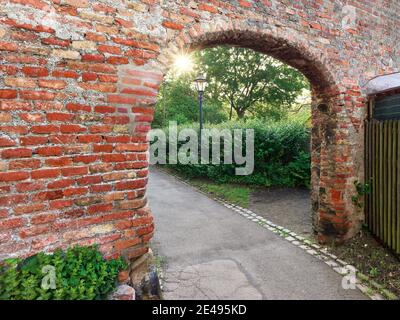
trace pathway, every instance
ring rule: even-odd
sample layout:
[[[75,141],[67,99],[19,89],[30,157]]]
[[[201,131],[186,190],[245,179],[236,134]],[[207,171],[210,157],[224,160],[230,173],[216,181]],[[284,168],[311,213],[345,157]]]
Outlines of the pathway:
[[[148,187],[148,198],[155,218],[156,230],[152,245],[154,250],[165,262],[165,272],[164,295],[165,299],[367,299],[359,290],[345,290],[341,288],[342,277],[321,261],[270,231],[236,213],[195,190],[171,176],[152,167]]]

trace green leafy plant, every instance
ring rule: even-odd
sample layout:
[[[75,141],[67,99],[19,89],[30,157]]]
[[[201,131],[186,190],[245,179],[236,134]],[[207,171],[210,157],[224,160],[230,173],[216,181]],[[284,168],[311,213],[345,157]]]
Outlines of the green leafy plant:
[[[371,268],[369,273],[371,277],[377,277],[379,274],[379,272],[378,268],[374,267]]]
[[[370,183],[362,183],[358,181],[355,181],[354,184],[356,190],[356,194],[352,196],[352,201],[355,206],[360,209],[362,209],[364,205],[364,201],[365,195],[369,194],[371,191],[371,187]]]
[[[64,251],[59,249],[52,254],[40,253],[25,259],[8,259],[0,263],[0,300],[92,300],[105,299],[109,293],[113,291],[116,286],[118,273],[127,267],[126,263],[120,258],[111,260],[104,259],[97,246],[83,247],[79,246],[75,246]],[[53,268],[54,282],[53,286],[47,287],[43,285],[43,279],[47,276],[46,269]]]

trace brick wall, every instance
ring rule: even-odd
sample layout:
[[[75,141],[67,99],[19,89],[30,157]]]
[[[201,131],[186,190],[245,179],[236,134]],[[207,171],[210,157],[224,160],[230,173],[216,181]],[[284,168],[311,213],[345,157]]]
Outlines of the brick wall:
[[[399,4],[394,1],[322,1],[284,1],[262,0],[256,1],[112,0],[0,0],[0,258],[29,255],[40,250],[48,250],[77,243],[84,244],[98,243],[107,256],[123,255],[131,259],[145,253],[154,230],[151,214],[145,196],[148,171],[146,134],[150,128],[157,91],[174,54],[179,51],[223,44],[232,44],[252,48],[273,56],[301,70],[313,84],[313,151],[312,192],[315,226],[322,242],[330,239],[343,240],[352,236],[359,227],[364,215],[352,207],[353,181],[363,177],[363,119],[365,112],[365,96],[361,87],[366,80],[374,76],[399,70]],[[356,13],[355,23],[342,24],[344,19],[352,22],[352,11]]]

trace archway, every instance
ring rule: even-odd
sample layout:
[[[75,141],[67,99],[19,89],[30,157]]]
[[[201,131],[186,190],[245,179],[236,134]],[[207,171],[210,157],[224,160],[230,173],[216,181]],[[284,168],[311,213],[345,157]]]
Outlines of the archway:
[[[317,52],[303,45],[300,40],[294,37],[287,39],[247,27],[240,30],[232,29],[191,33],[193,37],[185,37],[179,38],[167,49],[161,53],[160,66],[164,74],[172,63],[171,59],[180,52],[199,50],[220,45],[227,45],[248,48],[273,57],[299,70],[307,77],[312,87],[312,139],[311,143],[312,163],[311,194],[314,230],[321,242],[327,242],[331,241],[340,242],[350,238],[359,227],[360,217],[356,217],[350,198],[350,192],[346,194],[346,186],[353,184],[346,179],[352,177],[351,171],[346,172],[345,164],[350,157],[351,147],[339,142],[345,138],[339,133],[342,120],[337,116],[336,107],[345,104],[344,97],[340,90],[333,73],[328,59],[326,59],[323,52]]]

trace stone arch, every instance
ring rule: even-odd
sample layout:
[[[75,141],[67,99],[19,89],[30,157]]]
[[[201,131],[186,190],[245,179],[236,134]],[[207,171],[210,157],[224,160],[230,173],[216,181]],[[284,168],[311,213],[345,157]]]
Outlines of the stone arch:
[[[248,48],[275,58],[295,68],[304,74],[310,82],[312,91],[312,115],[311,148],[312,159],[311,186],[312,215],[314,230],[321,242],[340,242],[350,237],[353,232],[352,228],[351,217],[341,212],[339,219],[336,215],[337,204],[332,201],[330,182],[336,175],[337,148],[335,143],[336,139],[336,129],[340,126],[340,122],[335,111],[335,106],[344,104],[343,95],[340,94],[340,84],[336,80],[334,70],[330,61],[322,50],[316,50],[305,45],[300,34],[284,37],[242,24],[240,27],[224,26],[218,25],[207,31],[200,32],[198,26],[193,27],[187,33],[183,32],[175,41],[171,41],[167,47],[162,50],[159,58],[160,68],[164,74],[168,71],[174,55],[184,52],[189,52],[222,45],[227,45]]]

